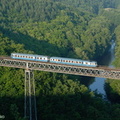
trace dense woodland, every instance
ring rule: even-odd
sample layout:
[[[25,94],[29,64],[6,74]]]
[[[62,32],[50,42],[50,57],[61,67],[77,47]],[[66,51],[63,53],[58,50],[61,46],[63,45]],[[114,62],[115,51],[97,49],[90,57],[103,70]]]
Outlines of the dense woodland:
[[[101,61],[99,61],[109,48],[113,39],[116,41],[116,47],[115,51],[116,59],[113,64],[117,67],[120,67],[120,21],[120,0],[96,0],[92,1],[82,0],[8,0],[0,0],[0,56],[9,56],[12,52],[26,53],[39,54],[53,56],[67,57],[83,59],[88,60],[97,60],[99,65]],[[105,88],[109,101],[102,99],[102,95],[95,92],[90,91],[88,87],[81,83],[82,79],[86,79],[90,85],[92,82],[89,77],[85,78],[78,76],[59,74],[46,72],[34,71],[35,75],[36,92],[37,104],[38,119],[45,120],[66,120],[120,120],[120,81],[116,80],[106,80]],[[4,115],[6,120],[26,120],[24,117],[24,70],[4,67],[0,67],[0,115]]]

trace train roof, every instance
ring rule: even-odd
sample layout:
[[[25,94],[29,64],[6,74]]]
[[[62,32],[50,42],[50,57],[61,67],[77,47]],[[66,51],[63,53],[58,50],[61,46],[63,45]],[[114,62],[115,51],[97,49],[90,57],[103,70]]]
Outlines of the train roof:
[[[44,55],[31,54],[18,53],[12,53],[10,54],[22,55],[32,56],[41,57],[49,57]]]
[[[96,61],[84,60],[72,58],[68,58],[58,57],[52,57],[49,59],[58,59],[67,60],[71,60],[75,61],[78,60],[76,61],[88,62],[96,62]]]

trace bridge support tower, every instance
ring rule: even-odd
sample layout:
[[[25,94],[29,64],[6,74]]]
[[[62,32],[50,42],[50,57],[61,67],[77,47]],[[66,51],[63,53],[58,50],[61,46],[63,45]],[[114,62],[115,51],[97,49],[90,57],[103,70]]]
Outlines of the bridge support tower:
[[[37,120],[37,113],[36,104],[35,89],[34,74],[35,73],[31,70],[25,70],[25,93],[24,108],[24,117],[28,120]]]

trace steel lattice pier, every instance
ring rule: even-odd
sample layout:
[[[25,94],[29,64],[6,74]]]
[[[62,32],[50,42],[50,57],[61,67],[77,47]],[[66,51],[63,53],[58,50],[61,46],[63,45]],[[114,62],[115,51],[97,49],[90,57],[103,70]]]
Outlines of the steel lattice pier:
[[[102,67],[104,68],[98,67],[91,67],[73,66],[61,64],[45,63],[41,62],[25,61],[21,60],[9,59],[0,59],[0,66],[12,67],[16,68],[20,68],[32,70],[46,71],[50,72],[63,73],[67,74],[80,75],[85,76],[96,77],[107,78],[116,79],[120,79],[120,70],[118,69],[108,68]]]

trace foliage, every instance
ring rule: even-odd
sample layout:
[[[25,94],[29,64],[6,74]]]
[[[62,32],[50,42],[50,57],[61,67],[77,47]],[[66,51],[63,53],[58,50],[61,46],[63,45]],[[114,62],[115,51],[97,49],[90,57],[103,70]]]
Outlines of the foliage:
[[[111,102],[118,103],[120,103],[120,81],[118,80],[107,80],[105,86],[106,92],[109,100],[111,100]]]
[[[115,36],[117,43],[116,53],[117,59],[116,65],[120,64],[119,63],[119,35],[120,28],[119,25],[119,0],[96,0],[94,1],[78,0],[15,0],[0,0],[0,55],[5,55],[9,56],[13,52],[40,54],[52,56],[60,56],[78,58],[84,59],[97,60],[105,53],[108,48],[110,44],[111,39]],[[65,75],[53,73],[35,71],[36,93],[37,99],[38,119],[48,120],[48,118],[52,120],[97,120],[114,120],[120,117],[119,114],[120,107],[118,103],[113,105],[107,102],[102,100],[99,96],[90,91],[86,86],[80,84],[79,79],[76,80],[75,76],[73,77]],[[23,108],[24,94],[24,72],[25,71],[11,68],[0,67],[0,114],[5,116],[7,120],[23,120],[24,112]],[[120,92],[116,82],[113,84],[108,82],[111,88],[117,93]],[[111,17],[112,14],[115,17]]]
[[[120,81],[118,80],[107,80],[105,86],[106,92],[108,96],[108,97],[111,101],[112,102],[117,103],[115,102],[120,103],[119,100],[120,102]],[[119,68],[120,66],[120,61],[119,63],[120,59],[120,53],[119,55],[120,51],[119,53],[120,49],[120,25],[118,25],[115,30],[116,43],[117,45],[115,50],[115,54],[116,58],[114,62],[113,61],[113,65],[117,68]]]

